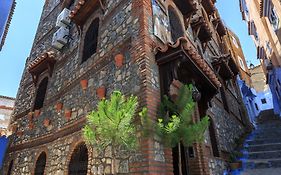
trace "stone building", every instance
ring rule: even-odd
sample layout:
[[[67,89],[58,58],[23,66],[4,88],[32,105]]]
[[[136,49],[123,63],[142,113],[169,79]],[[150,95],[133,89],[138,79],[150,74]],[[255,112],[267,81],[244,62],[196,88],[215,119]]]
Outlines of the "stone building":
[[[198,143],[188,148],[183,148],[185,152],[182,156],[184,163],[183,170],[184,174],[199,175],[221,175],[225,169],[229,154],[233,150],[235,140],[247,129],[249,122],[244,110],[240,94],[236,82],[236,75],[240,72],[222,38],[227,33],[214,4],[216,0],[205,0],[201,1],[193,0],[106,0],[102,1],[94,0],[46,0],[30,56],[27,59],[16,101],[12,124],[14,132],[5,162],[4,172],[8,174],[52,174],[56,175],[67,174],[111,174],[110,147],[104,155],[97,154],[96,149],[84,143],[81,133],[81,129],[85,123],[85,116],[94,109],[100,98],[108,97],[113,90],[120,90],[126,94],[134,94],[138,96],[140,105],[148,107],[148,113],[152,120],[156,120],[159,103],[163,94],[169,94],[170,85],[177,86],[178,82],[186,84],[193,83],[195,93],[201,93],[201,98],[197,100],[196,109],[194,113],[194,121],[208,114],[212,120],[204,143]],[[141,138],[140,149],[129,158],[121,151],[119,156],[117,170],[119,174],[178,174],[178,149],[164,148],[159,138]]]
[[[0,37],[0,52],[4,44],[8,31],[10,24],[14,11],[16,5],[16,1],[14,0],[1,0],[0,3]]]
[[[9,128],[10,118],[12,114],[13,108],[14,110],[14,105],[15,99],[10,97],[2,96],[0,94],[0,136],[4,135],[8,136],[9,131],[8,133]]]
[[[247,22],[248,26],[249,35],[251,35],[257,48],[257,58],[261,61],[262,68],[266,77],[266,81],[270,88],[272,93],[273,98],[274,110],[275,114],[281,115],[281,86],[280,88],[281,71],[280,67],[281,63],[281,43],[280,45],[281,37],[281,28],[280,24],[281,14],[281,5],[280,1],[276,0],[240,0],[240,7],[243,19]]]

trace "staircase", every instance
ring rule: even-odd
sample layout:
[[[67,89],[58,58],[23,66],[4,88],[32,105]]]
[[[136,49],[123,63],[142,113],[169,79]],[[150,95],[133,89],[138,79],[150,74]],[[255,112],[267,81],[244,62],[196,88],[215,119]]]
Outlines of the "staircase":
[[[279,117],[275,116],[272,110],[263,111],[258,118],[256,130],[255,129],[245,142],[244,147],[243,170],[241,175],[281,175],[281,120]]]

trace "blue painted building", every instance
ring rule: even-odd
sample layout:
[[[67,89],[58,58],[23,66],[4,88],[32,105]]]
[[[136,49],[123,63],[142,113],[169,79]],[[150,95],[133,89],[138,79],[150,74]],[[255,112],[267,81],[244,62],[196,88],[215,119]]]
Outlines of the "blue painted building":
[[[259,92],[257,93],[255,89],[248,86],[245,82],[246,81],[241,80],[239,76],[237,77],[238,81],[237,81],[239,86],[243,101],[246,107],[250,120],[254,125],[255,123],[255,118],[259,116],[260,112],[271,109],[273,109],[273,105],[274,105],[272,96],[273,96],[270,89],[265,90],[267,91]]]
[[[267,82],[272,92],[272,96],[273,102],[274,113],[280,116],[281,116],[281,68],[277,67],[276,67],[269,70],[268,71]]]
[[[8,31],[9,26],[12,18],[12,16],[14,12],[15,4],[16,4],[15,0],[0,0],[0,52],[4,44]]]
[[[8,143],[8,138],[5,136],[0,136],[0,170],[2,168],[3,162],[3,161],[5,154]]]

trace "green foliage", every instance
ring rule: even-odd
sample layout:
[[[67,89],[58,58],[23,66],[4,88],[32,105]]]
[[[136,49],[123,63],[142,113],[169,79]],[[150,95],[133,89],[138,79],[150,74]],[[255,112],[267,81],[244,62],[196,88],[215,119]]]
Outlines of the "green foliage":
[[[83,130],[83,134],[85,139],[88,143],[93,144],[100,149],[104,149],[110,145],[115,148],[119,146],[125,147],[127,149],[136,149],[137,143],[136,129],[134,124],[132,124],[138,103],[137,101],[137,97],[133,96],[127,98],[118,91],[114,91],[112,94],[110,99],[105,99],[101,100],[98,104],[97,110],[92,111],[87,117],[87,123]]]
[[[206,115],[202,120],[195,123],[193,122],[192,117],[195,107],[195,103],[192,98],[192,85],[184,85],[180,88],[178,96],[175,102],[170,101],[168,97],[164,96],[162,103],[160,107],[161,117],[163,118],[158,119],[158,127],[159,133],[164,139],[165,144],[171,147],[175,147],[178,143],[182,142],[186,146],[191,146],[195,142],[202,142],[204,139],[204,134],[209,125],[209,119]]]

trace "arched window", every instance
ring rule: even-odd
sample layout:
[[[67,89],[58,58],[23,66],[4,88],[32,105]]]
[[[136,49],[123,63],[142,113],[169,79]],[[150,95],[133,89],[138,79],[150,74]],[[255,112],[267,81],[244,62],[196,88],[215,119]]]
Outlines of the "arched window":
[[[48,83],[48,79],[47,77],[43,79],[40,83],[37,90],[35,102],[34,106],[34,110],[39,109],[43,107],[45,97]]]
[[[83,54],[82,59],[82,63],[92,56],[97,50],[98,35],[99,29],[99,20],[97,17],[91,24],[86,33],[84,40]]]
[[[46,164],[46,153],[44,152],[42,152],[38,158],[36,164],[34,175],[44,175],[44,172]]]
[[[12,160],[9,165],[7,175],[11,175],[13,166],[13,160]]]
[[[85,175],[87,174],[88,158],[88,150],[85,144],[86,143],[81,143],[83,144],[79,144],[75,149],[71,157],[71,159],[68,168],[69,170],[68,175]]]
[[[168,10],[169,18],[171,33],[171,37],[173,42],[174,42],[180,37],[184,36],[184,34],[183,27],[179,18],[175,11],[172,7],[169,7]]]

